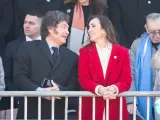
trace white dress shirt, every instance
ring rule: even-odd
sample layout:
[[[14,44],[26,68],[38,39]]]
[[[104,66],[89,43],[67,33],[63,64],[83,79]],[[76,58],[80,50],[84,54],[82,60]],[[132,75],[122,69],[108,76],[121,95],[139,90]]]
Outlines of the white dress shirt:
[[[26,41],[33,41],[30,37],[26,36]],[[34,40],[41,40],[42,39],[40,35],[39,37],[38,37]]]

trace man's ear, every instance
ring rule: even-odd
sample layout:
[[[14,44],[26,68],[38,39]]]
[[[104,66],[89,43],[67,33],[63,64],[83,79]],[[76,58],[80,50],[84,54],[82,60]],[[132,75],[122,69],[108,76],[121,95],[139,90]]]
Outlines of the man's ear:
[[[146,23],[144,26],[147,32],[149,33],[148,28]]]

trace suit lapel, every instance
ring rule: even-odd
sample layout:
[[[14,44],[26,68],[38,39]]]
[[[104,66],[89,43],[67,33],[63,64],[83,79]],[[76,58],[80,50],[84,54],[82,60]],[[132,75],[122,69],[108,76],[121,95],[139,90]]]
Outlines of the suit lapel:
[[[92,44],[91,50],[89,52],[90,60],[92,61],[91,65],[93,65],[96,71],[98,76],[99,76],[102,81],[104,81],[104,78],[101,64],[100,60],[96,47],[95,43],[93,46]]]
[[[44,53],[46,57],[47,57],[50,62],[53,67],[54,65],[54,64],[52,60],[51,53],[50,51],[47,43],[46,40],[41,40],[40,48]]]
[[[108,65],[106,72],[105,80],[107,80],[107,79],[112,72],[114,71],[115,67],[119,60],[119,49],[116,49],[119,47],[115,44],[113,44],[113,45],[110,57]]]

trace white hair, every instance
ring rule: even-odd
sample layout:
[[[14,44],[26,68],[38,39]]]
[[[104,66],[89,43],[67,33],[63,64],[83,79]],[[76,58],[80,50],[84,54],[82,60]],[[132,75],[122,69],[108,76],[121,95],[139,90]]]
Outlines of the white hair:
[[[160,20],[160,13],[151,13],[147,15],[146,18],[146,24],[148,20],[153,20],[151,21]]]

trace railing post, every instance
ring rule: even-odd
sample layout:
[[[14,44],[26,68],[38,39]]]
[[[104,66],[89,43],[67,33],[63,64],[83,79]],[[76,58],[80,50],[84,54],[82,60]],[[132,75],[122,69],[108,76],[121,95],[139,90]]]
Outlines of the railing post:
[[[13,111],[14,105],[13,102],[14,104],[14,99],[12,95],[11,97],[11,120],[15,120],[14,119]]]
[[[80,95],[79,100],[79,120],[82,120],[82,97]]]
[[[52,97],[52,109],[51,107],[52,113],[52,120],[54,120],[55,108],[55,99],[56,98]]]
[[[68,97],[65,97],[65,120],[68,120]]]
[[[123,120],[123,114],[122,116],[123,107],[122,109],[123,103],[123,99],[124,98],[120,97],[120,120]]]
[[[134,109],[133,116],[133,120],[136,120],[136,111],[137,107],[136,102],[137,99],[134,95]]]
[[[24,107],[24,116],[25,114],[24,119],[27,120],[27,97],[25,95],[24,100],[24,104],[25,102]]]
[[[95,97],[92,97],[92,103],[93,101],[92,106],[92,120],[95,120]]]
[[[150,114],[149,115],[150,109],[150,97],[148,95],[147,100],[147,120],[149,120]]]
[[[109,99],[107,99],[106,102],[106,120],[109,120]]]
[[[41,97],[38,97],[38,120],[41,120]]]

